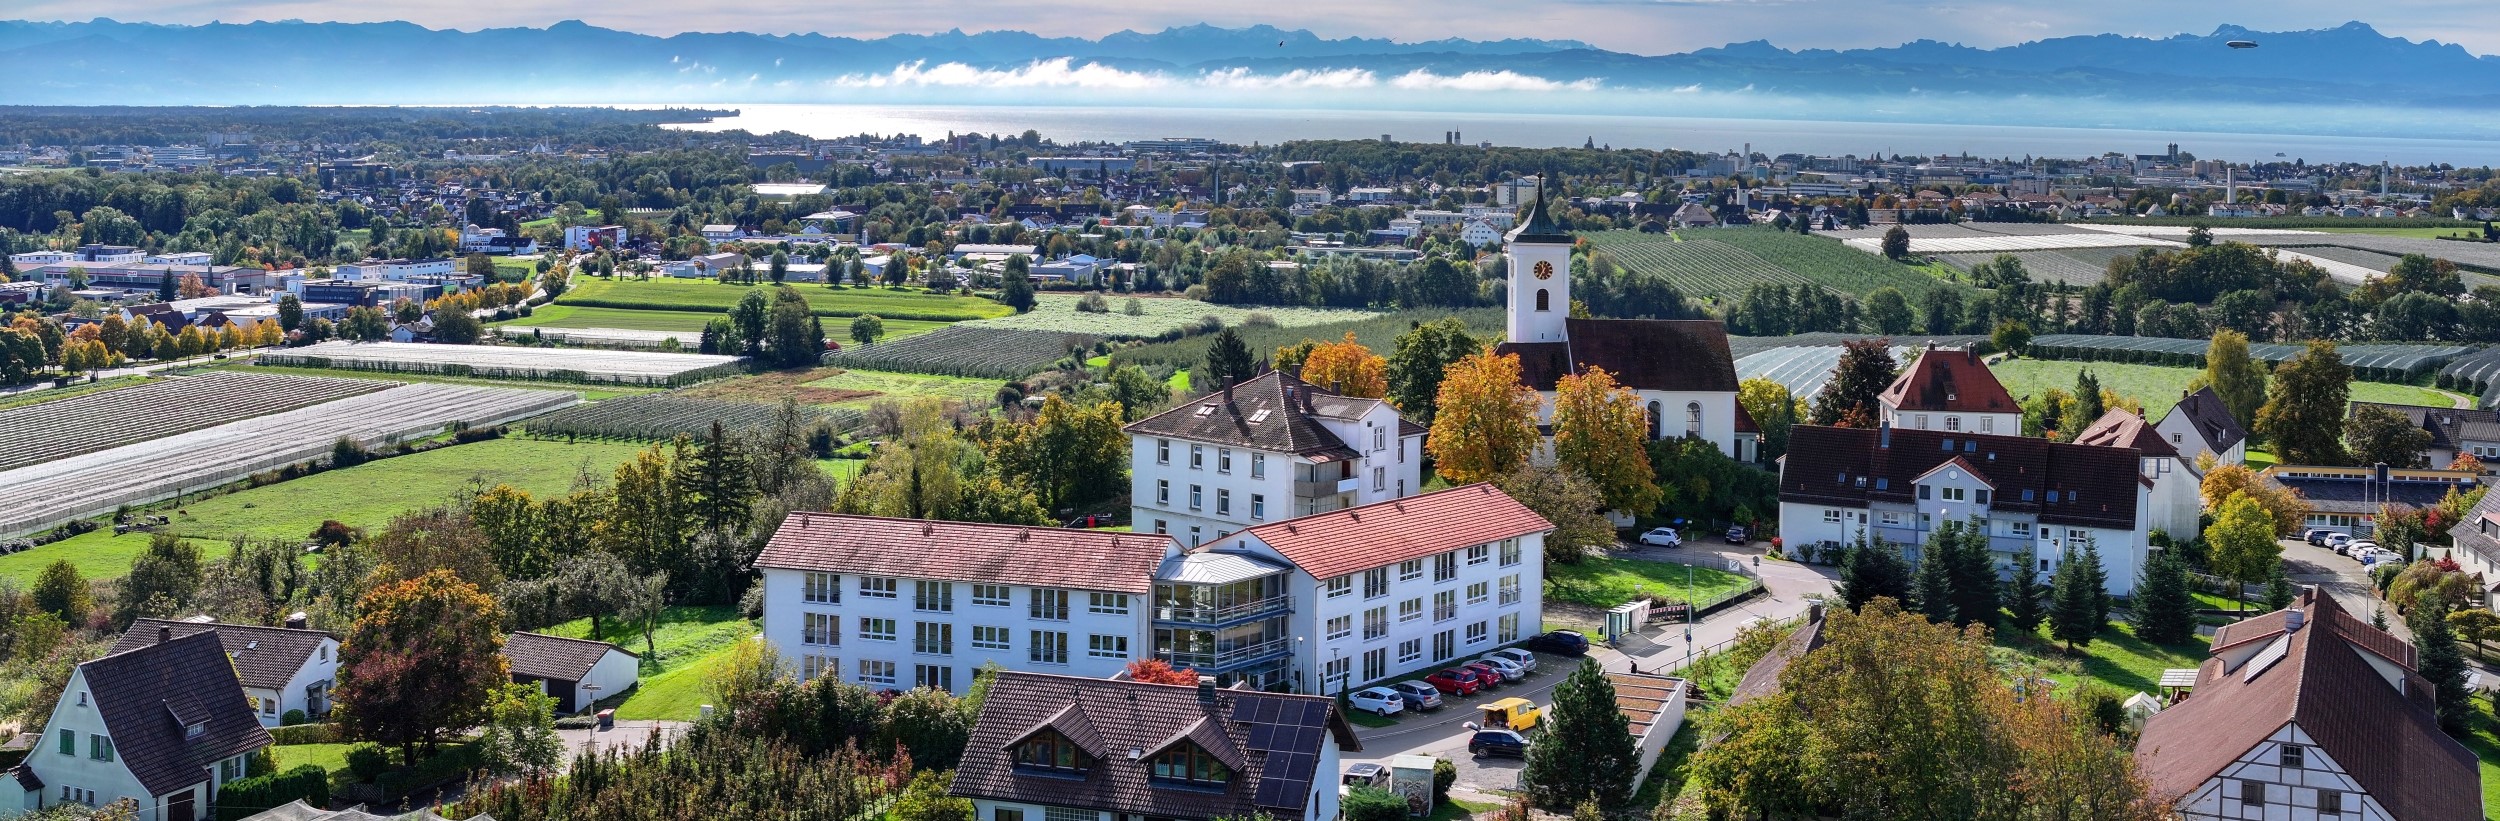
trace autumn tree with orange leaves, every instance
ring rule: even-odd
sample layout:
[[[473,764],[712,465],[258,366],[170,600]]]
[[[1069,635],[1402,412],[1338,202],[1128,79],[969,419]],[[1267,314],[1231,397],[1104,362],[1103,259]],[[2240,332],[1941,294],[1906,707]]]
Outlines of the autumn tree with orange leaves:
[[[1618,386],[1609,372],[1593,365],[1584,373],[1567,374],[1558,379],[1553,417],[1556,457],[1560,466],[1583,474],[1596,485],[1607,509],[1637,514],[1655,509],[1665,495],[1656,481],[1645,443],[1652,424],[1635,391]]]
[[[1348,331],[1341,342],[1318,344],[1311,349],[1304,361],[1300,376],[1303,381],[1344,396],[1377,399],[1387,394],[1387,361],[1357,342],[1354,334]]]
[[[340,645],[340,664],[336,676],[337,720],[356,738],[400,747],[404,761],[413,761],[415,749],[421,742],[431,753],[447,735],[479,725],[494,690],[510,680],[507,661],[501,652],[503,637],[500,608],[493,598],[447,570],[437,569],[418,577],[380,585],[359,600],[359,616]]]
[[[1126,669],[1130,679],[1141,682],[1163,684],[1196,685],[1199,676],[1190,668],[1176,668],[1162,659],[1142,659],[1130,662]]]
[[[1436,462],[1436,473],[1456,485],[1487,481],[1525,466],[1540,441],[1534,418],[1540,401],[1536,392],[1521,383],[1521,365],[1516,354],[1497,355],[1489,347],[1449,365],[1436,398],[1437,410],[1426,447]]]

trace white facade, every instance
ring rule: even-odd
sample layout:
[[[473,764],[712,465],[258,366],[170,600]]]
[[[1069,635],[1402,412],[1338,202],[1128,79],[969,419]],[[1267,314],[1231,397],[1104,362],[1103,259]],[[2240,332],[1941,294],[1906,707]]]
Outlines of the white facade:
[[[600,247],[614,248],[628,242],[628,230],[622,226],[569,226],[564,231],[563,245],[565,249],[576,251],[590,251]]]
[[[1473,247],[1481,247],[1499,242],[1502,236],[1502,231],[1484,220],[1470,220],[1460,232],[1460,239]]]
[[[1520,240],[1509,246],[1508,302],[1506,339],[1513,343],[1558,342],[1567,340],[1565,325],[1570,310],[1570,242],[1555,243]]]
[[[830,674],[872,689],[902,690],[926,685],[965,694],[980,666],[993,661],[1008,669],[1102,678],[1121,672],[1130,661],[1152,655],[1147,640],[1148,603],[1143,596],[1094,590],[982,584],[763,567],[765,598],[763,634],[804,679]]]
[[[1933,430],[2014,436],[2022,434],[2022,418],[2020,412],[2002,413],[1962,411],[1903,410],[1894,402],[1886,401],[1881,403],[1882,422],[1897,428],[1915,430]]]
[[[1400,417],[1388,403],[1375,403],[1371,410],[1352,420],[1313,415],[1315,420],[1360,454],[1359,458],[1316,462],[1296,454],[1143,433],[1131,435],[1132,526],[1137,532],[1170,534],[1184,546],[1194,546],[1254,525],[1410,496],[1420,490],[1423,434],[1400,435]]]
[[[2234,821],[2244,819],[2295,821],[2397,821],[2393,816],[2295,723],[2287,723],[2177,802],[2176,807],[2182,817],[2191,821]]]
[[[637,687],[639,676],[639,661],[635,656],[620,649],[610,648],[575,686],[571,702],[558,705],[558,712],[579,712],[590,709],[596,700],[609,698]],[[537,687],[543,694],[549,690],[547,682],[541,680]]]
[[[2110,595],[2129,596],[2147,555],[2143,523],[2149,491],[2138,484],[2138,526],[2128,529],[2041,522],[2037,514],[1994,510],[1994,488],[1980,477],[1949,462],[1920,476],[1917,505],[1875,501],[1863,507],[1782,500],[1779,513],[1780,531],[1787,545],[1854,544],[1862,531],[1870,542],[1887,542],[1900,546],[1905,557],[1915,561],[1931,534],[1948,522],[1968,524],[1975,517],[1987,530],[1989,546],[2000,573],[2009,577],[2019,567],[2027,567],[2044,581],[2055,570],[2069,548],[2080,552],[2087,543],[2097,548]]]
[[[1288,634],[1299,638],[1290,669],[1303,690],[1336,695],[1376,682],[1424,670],[1450,666],[1541,632],[1543,533],[1534,533],[1323,579],[1297,567],[1286,583],[1296,605],[1288,621]],[[1291,565],[1290,561],[1249,533],[1211,548],[1238,551]]]
[[[350,280],[403,282],[415,277],[450,277],[459,272],[455,260],[448,258],[422,259],[365,260],[357,263],[339,266],[335,273],[337,278]]]
[[[162,254],[145,256],[143,264],[192,265],[206,266],[212,263],[214,257],[206,252],[170,252]]]
[[[2236,442],[2225,448],[2217,449],[2202,434],[2187,413],[2174,409],[2155,424],[2155,430],[2187,459],[2192,462],[2202,453],[2213,453],[2217,464],[2226,465],[2244,464],[2246,456],[2246,441]]]
[[[2145,456],[2142,460],[2142,477],[2151,483],[2142,497],[2141,517],[2147,529],[2158,529],[2178,540],[2192,539],[2201,533],[2202,500],[2201,491],[2202,476],[2195,469],[2192,460],[2175,455],[2165,456]]]
[[[330,695],[336,676],[339,646],[337,640],[325,637],[315,652],[281,690],[246,686],[244,690],[255,706],[260,723],[266,728],[282,726],[284,716],[291,711],[302,710],[307,717],[319,718],[328,714],[333,705]]]
[[[70,803],[99,807],[127,797],[139,805],[138,821],[155,821],[168,818],[167,807],[188,801],[192,819],[209,819],[216,786],[243,777],[248,754],[224,759],[201,782],[165,795],[150,795],[125,764],[110,739],[103,716],[91,697],[83,668],[74,672],[46,723],[44,736],[23,762],[35,770],[44,783],[44,793],[37,801],[42,807]]]

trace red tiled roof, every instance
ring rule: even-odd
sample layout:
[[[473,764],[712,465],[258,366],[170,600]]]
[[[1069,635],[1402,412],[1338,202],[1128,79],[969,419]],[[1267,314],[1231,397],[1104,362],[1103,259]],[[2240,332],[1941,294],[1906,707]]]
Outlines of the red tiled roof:
[[[2074,440],[2076,444],[2135,448],[2147,457],[2169,457],[2179,455],[2177,450],[2149,423],[2134,413],[2123,409],[2113,408],[2078,434]]]
[[[2132,529],[2136,522],[2140,454],[2133,449],[2062,443],[2037,438],[1898,429],[1860,429],[1799,425],[1793,428],[1780,477],[1781,500],[1862,507],[1873,501],[1915,503],[1916,478],[1955,459],[1994,488],[1991,509],[2036,514],[2042,523]]]
[[[1554,529],[1550,522],[1490,484],[1475,484],[1443,491],[1320,514],[1250,528],[1246,531],[1316,578],[1325,579],[1472,546]]]
[[[1947,348],[1930,346],[1881,395],[1881,401],[1902,410],[1945,412],[2020,413],[2020,408],[1972,347]]]
[[[755,567],[1045,587],[1056,587],[1142,594],[1151,592],[1154,574],[1172,540],[1160,535],[799,512],[790,514],[756,560]]]

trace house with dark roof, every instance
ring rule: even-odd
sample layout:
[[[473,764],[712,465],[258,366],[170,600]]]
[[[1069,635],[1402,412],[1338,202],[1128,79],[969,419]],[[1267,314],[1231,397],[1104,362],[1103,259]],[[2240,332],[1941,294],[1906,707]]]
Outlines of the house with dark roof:
[[[2140,455],[2139,480],[2147,486],[2145,519],[2148,526],[2185,539],[2201,532],[2203,474],[2192,459],[2179,452],[2145,418],[2123,408],[2113,408],[2076,435],[2075,444],[2136,449]]]
[[[2066,443],[2019,436],[1960,434],[1937,430],[1861,429],[1800,425],[1792,429],[1789,452],[1780,460],[1780,531],[1790,546],[1820,545],[1830,549],[1864,540],[1899,545],[1913,561],[1932,533],[1948,523],[1980,523],[2002,574],[2027,570],[2044,576],[2052,572],[2068,552],[2096,546],[2113,595],[2128,595],[2145,559],[2149,487],[2139,479],[2140,452],[2134,448]]]
[[[2218,395],[2208,386],[2186,394],[2155,423],[2156,431],[2192,463],[2199,455],[2211,453],[2219,464],[2236,465],[2245,462],[2248,432],[2238,424]]]
[[[1562,376],[1602,367],[1618,385],[1637,392],[1647,412],[1652,439],[1676,436],[1704,439],[1739,461],[1757,460],[1759,435],[1735,404],[1738,381],[1724,323],[1713,320],[1571,318],[1571,252],[1575,239],[1549,217],[1541,190],[1526,219],[1507,236],[1506,340],[1497,347],[1497,353],[1519,356],[1522,382],[1540,393],[1539,424],[1551,420],[1556,386]]]
[[[1362,745],[1332,698],[1219,688],[1205,676],[1197,687],[1010,671],[998,674],[984,701],[948,792],[974,802],[975,817],[987,821],[1118,821],[1127,817],[1195,821],[1204,819],[1270,817],[1282,821],[1332,821],[1337,818],[1340,751],[1361,751]]]
[[[613,643],[518,631],[507,636],[501,651],[507,660],[513,682],[536,687],[554,699],[559,712],[575,713],[589,710],[596,701],[626,693],[638,684],[639,658]]]
[[[289,713],[301,711],[307,720],[325,719],[333,705],[329,694],[338,664],[339,638],[326,631],[200,621],[142,618],[135,621],[108,652],[115,654],[140,649],[156,642],[165,631],[178,638],[203,633],[216,634],[263,727],[279,727]]]
[[[2022,409],[1995,377],[1974,346],[1940,347],[1930,342],[1879,396],[1882,422],[1904,429],[1935,429],[1951,432],[2015,435],[2021,434]]]
[[[2448,532],[2453,546],[2435,555],[2426,554],[2423,558],[2438,558],[2441,554],[2458,562],[2463,572],[2480,577],[2483,581],[2474,594],[2475,603],[2480,606],[2500,608],[2500,496],[2487,493]]]
[[[98,807],[126,797],[138,803],[139,818],[151,821],[194,821],[212,816],[220,786],[246,776],[246,759],[273,741],[256,717],[217,633],[204,631],[178,637],[161,625],[152,643],[78,665],[45,724],[45,739],[20,765],[13,779],[0,779],[0,807],[38,808],[67,803]]]
[[[2431,435],[2418,464],[2434,468],[2444,468],[2454,463],[2460,454],[2471,453],[2487,463],[2500,463],[2500,410],[2436,407],[2355,401],[2349,404],[2352,412],[2369,407],[2395,412]]]
[[[2292,607],[2221,627],[2186,696],[2148,719],[2134,750],[2136,767],[2155,795],[2174,797],[2180,817],[2191,819],[2356,818],[2401,821],[2468,821],[2485,817],[2476,755],[2441,731],[2436,718],[2433,684],[2417,673],[2415,647],[2351,614],[2313,587],[2305,589]]]
[[[1132,471],[1132,525],[1137,531],[1168,534],[1190,546],[1255,525],[1404,497],[1421,490],[1424,428],[1403,418],[1384,400],[1342,396],[1329,386],[1312,385],[1287,372],[1272,371],[1130,424]]]
[[[2462,493],[2473,491],[2483,477],[2474,472],[2425,469],[2396,468],[2383,464],[2365,466],[2272,465],[2259,474],[2261,479],[2297,492],[2304,506],[2304,527],[2334,529],[2362,539],[2376,535],[2375,519],[2382,506],[2390,504],[2417,507],[2435,506],[2451,492]]]

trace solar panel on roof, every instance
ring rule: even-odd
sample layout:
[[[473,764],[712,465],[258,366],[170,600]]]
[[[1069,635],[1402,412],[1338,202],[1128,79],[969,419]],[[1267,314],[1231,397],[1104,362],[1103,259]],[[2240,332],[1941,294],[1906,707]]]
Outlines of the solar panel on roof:
[[[1261,723],[1251,723],[1246,740],[1247,747],[1256,750],[1264,750],[1272,748],[1273,737],[1277,728],[1273,724]]]

